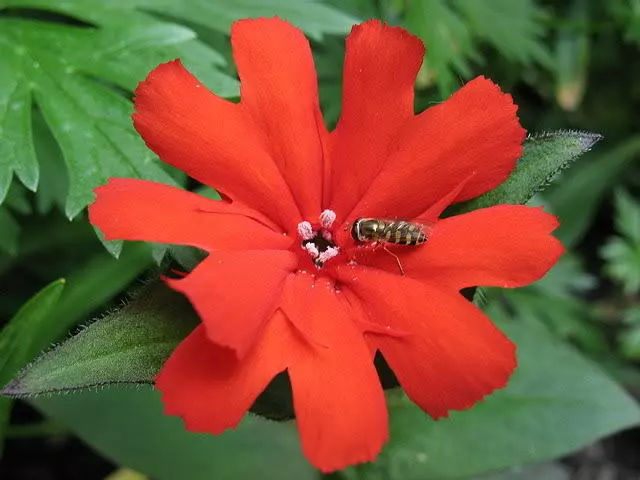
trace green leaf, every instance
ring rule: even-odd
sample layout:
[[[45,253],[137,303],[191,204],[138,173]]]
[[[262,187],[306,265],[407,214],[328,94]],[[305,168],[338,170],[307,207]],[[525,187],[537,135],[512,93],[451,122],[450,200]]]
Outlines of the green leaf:
[[[50,284],[29,300],[0,332],[0,384],[6,384],[16,372],[35,356],[40,351],[55,340],[50,319],[51,314],[58,302],[66,281],[60,279]]]
[[[620,237],[612,237],[600,250],[601,255],[607,262],[604,269],[608,276],[615,280],[622,285],[626,294],[632,295],[640,291],[640,244],[633,245],[625,239]]]
[[[590,42],[589,17],[590,12],[589,3],[585,0],[572,0],[568,13],[557,30],[556,49],[556,79],[555,94],[557,103],[565,110],[574,111],[579,107],[585,92],[589,72]]]
[[[9,112],[0,117],[0,125],[14,141],[1,143],[10,150],[0,157],[0,198],[4,198],[13,170],[28,188],[35,189],[38,172],[31,134],[31,110],[35,101],[62,152],[69,179],[65,211],[71,219],[93,200],[92,190],[110,177],[136,177],[172,184],[172,179],[132,128],[130,117],[132,110],[131,102],[121,94],[121,88],[129,92],[159,63],[178,57],[211,88],[222,96],[237,96],[237,82],[216,69],[225,63],[220,55],[196,39],[194,33],[185,27],[163,21],[127,6],[125,2],[115,3],[76,1],[54,3],[41,0],[8,0],[4,7],[40,8],[66,14],[95,23],[96,29],[6,16],[0,19],[0,45],[4,46],[0,66],[0,112]]]
[[[276,423],[250,416],[235,430],[217,436],[187,432],[178,418],[163,415],[159,393],[146,388],[136,389],[110,388],[99,392],[87,392],[49,398],[41,398],[30,401],[43,413],[67,427],[99,452],[117,464],[127,466],[158,480],[209,480],[213,478],[228,480],[241,480],[255,478],[270,480],[290,479],[315,480],[318,475],[301,455],[298,436],[292,423]]]
[[[607,274],[622,285],[626,294],[632,295],[640,291],[640,203],[624,190],[617,189],[615,199],[616,214],[615,219],[616,229],[620,235],[610,238],[601,249],[601,255],[607,262],[604,269]]]
[[[622,353],[624,357],[631,360],[636,361],[640,359],[640,328],[636,327],[625,331],[620,335],[620,348]]]
[[[429,53],[425,58],[420,77],[435,80],[443,97],[447,96],[457,88],[457,73],[467,78],[471,76],[471,69],[469,60],[480,60],[480,53],[473,41],[471,32],[468,26],[456,11],[446,2],[442,0],[425,0],[407,3],[406,20],[407,28],[420,37],[429,48]],[[422,81],[420,85],[423,88],[430,86],[428,81]]]
[[[53,341],[50,317],[52,310],[57,303],[64,287],[64,280],[57,280],[47,286],[30,299],[4,327],[0,332],[0,386],[4,386],[10,379],[40,351]],[[8,425],[12,402],[9,398],[0,398],[0,452],[1,452],[4,433]]]
[[[32,139],[31,116],[31,93],[28,82],[22,77],[22,67],[11,55],[3,53],[0,59],[0,132],[0,183],[0,203],[3,202],[11,184],[13,173],[31,190],[35,190],[38,182],[38,166]],[[0,33],[0,46],[4,43]],[[7,47],[2,47],[4,53]]]
[[[592,363],[541,330],[524,328],[522,324],[502,321],[499,326],[518,346],[519,366],[508,386],[467,411],[452,413],[449,418],[433,421],[398,390],[388,396],[391,427],[390,441],[376,462],[351,469],[345,477],[349,479],[382,478],[393,480],[465,478],[512,466],[542,461],[565,455],[609,434],[640,423],[640,409],[633,399]]]
[[[524,65],[535,63],[548,68],[553,64],[543,41],[546,30],[540,11],[535,2],[531,0],[496,0],[489,2],[484,2],[461,0],[420,0],[406,3],[405,22],[408,28],[422,39],[427,46],[428,52],[419,76],[418,88],[425,88],[434,83],[438,86],[441,96],[445,98],[460,86],[459,76],[470,78],[473,72],[472,63],[479,63],[484,60],[483,43],[487,42],[506,58]]]
[[[562,225],[554,232],[566,246],[573,246],[580,240],[591,224],[592,219],[603,198],[615,184],[626,167],[635,160],[640,152],[640,136],[633,136],[605,151],[592,152],[588,162],[581,162],[563,175],[563,181],[545,191],[544,197],[551,206],[553,211],[560,219]]]
[[[310,36],[317,40],[321,40],[325,34],[346,34],[353,25],[361,20],[337,9],[326,5],[317,0],[271,0],[267,2],[260,0],[219,0],[214,2],[207,0],[189,0],[182,2],[177,2],[170,0],[135,0],[131,3],[156,12],[169,15],[214,29],[224,33],[228,34],[232,22],[238,19],[245,18],[278,16],[292,23],[303,30]]]
[[[615,203],[616,213],[615,220],[616,230],[630,241],[637,245],[640,245],[640,201],[630,195],[626,190],[618,189],[615,196]]]
[[[63,212],[65,207],[69,183],[62,153],[45,120],[40,111],[35,110],[33,118],[34,145],[40,168],[40,178],[36,195],[36,209],[41,214],[47,214],[55,207]]]
[[[149,246],[143,243],[129,243],[124,249],[118,261],[107,253],[103,252],[93,257],[67,277],[67,287],[61,300],[52,315],[57,329],[57,338],[66,335],[68,331],[79,323],[88,319],[91,313],[103,308],[106,303],[125,289],[148,268],[152,265],[152,260]]]
[[[451,210],[457,214],[462,213],[499,204],[525,204],[538,192],[544,189],[554,178],[561,171],[565,169],[582,154],[591,149],[602,137],[593,133],[574,131],[557,131],[530,136],[524,143],[524,153],[516,168],[509,178],[499,186],[481,196],[454,206]]]
[[[546,49],[543,40],[545,32],[545,28],[541,21],[542,14],[540,8],[534,0],[493,0],[489,2],[478,2],[463,0],[453,0],[454,4],[466,19],[466,23],[470,26],[476,35],[489,43],[507,58],[525,64],[536,62],[542,65],[550,66],[552,62],[550,54]]]
[[[0,205],[0,250],[11,255],[15,255],[18,250],[18,242],[20,230],[19,225],[5,206]]]
[[[10,418],[11,413],[13,405],[13,399],[0,397],[0,461],[2,460],[4,443],[4,439],[6,435],[6,432],[9,426]]]
[[[0,392],[4,395],[21,397],[61,391],[75,390],[91,386],[119,383],[151,383],[163,364],[174,349],[198,323],[198,317],[184,297],[159,282],[143,288],[127,306],[96,321],[65,342],[46,353],[22,372]]]

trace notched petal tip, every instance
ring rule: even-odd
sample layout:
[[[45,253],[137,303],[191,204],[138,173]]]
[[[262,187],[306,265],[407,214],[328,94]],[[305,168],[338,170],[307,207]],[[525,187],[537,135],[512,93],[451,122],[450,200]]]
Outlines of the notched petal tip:
[[[347,41],[356,41],[368,35],[372,40],[376,37],[383,37],[386,39],[398,39],[406,43],[408,47],[419,49],[422,51],[422,56],[424,56],[425,50],[425,45],[421,39],[404,28],[399,26],[392,26],[385,22],[378,19],[371,19],[361,23],[353,25],[352,29],[347,37]]]
[[[235,20],[231,25],[230,31],[232,36],[245,28],[249,28],[253,29],[260,28],[288,28],[300,31],[296,26],[277,15],[267,17],[262,17],[246,18]]]
[[[490,382],[485,383],[482,388],[476,390],[475,396],[463,397],[462,395],[458,403],[452,402],[443,409],[431,407],[425,410],[428,415],[435,420],[443,418],[448,418],[452,412],[469,410],[478,404],[486,401],[495,393],[507,387],[518,366],[517,351],[517,345],[505,336],[507,340],[504,345],[502,370],[495,372]]]

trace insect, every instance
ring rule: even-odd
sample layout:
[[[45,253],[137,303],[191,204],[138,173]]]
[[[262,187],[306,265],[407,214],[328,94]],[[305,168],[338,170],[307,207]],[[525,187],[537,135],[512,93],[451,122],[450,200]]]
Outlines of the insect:
[[[404,276],[404,270],[397,255],[390,251],[385,244],[389,244],[411,246],[417,246],[426,242],[428,238],[424,225],[417,223],[399,220],[370,218],[358,218],[353,223],[351,227],[351,235],[355,241],[370,243],[375,245],[380,244],[385,251],[395,257],[402,275]]]

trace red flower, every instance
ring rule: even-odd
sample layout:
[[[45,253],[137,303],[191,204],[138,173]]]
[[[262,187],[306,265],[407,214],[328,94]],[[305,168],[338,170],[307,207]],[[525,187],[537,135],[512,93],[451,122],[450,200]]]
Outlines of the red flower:
[[[516,364],[515,347],[482,313],[459,294],[460,289],[475,285],[517,287],[538,280],[556,261],[564,250],[549,233],[558,226],[555,218],[534,207],[502,205],[436,221],[447,205],[477,196],[500,185],[514,168],[524,136],[511,98],[483,76],[471,81],[446,101],[415,116],[413,86],[425,50],[421,41],[404,31],[373,20],[354,27],[346,42],[342,115],[335,131],[327,132],[319,107],[316,73],[309,45],[301,32],[278,18],[237,21],[230,34],[241,83],[241,103],[235,104],[214,95],[176,61],[158,66],[136,90],[134,127],[161,159],[222,193],[228,201],[214,201],[180,189],[141,180],[113,179],[99,188],[89,218],[110,239],[142,240],[196,246],[210,253],[185,279],[167,281],[171,287],[187,295],[203,323],[178,346],[156,379],[167,413],[181,416],[191,431],[217,433],[235,427],[273,377],[286,369],[292,385],[297,422],[305,454],[316,467],[326,472],[375,458],[388,436],[386,400],[371,359],[380,350],[410,398],[434,418],[469,407],[506,383]],[[417,246],[389,246],[387,250],[358,244],[347,229],[360,217],[417,219],[432,223],[427,243]]]

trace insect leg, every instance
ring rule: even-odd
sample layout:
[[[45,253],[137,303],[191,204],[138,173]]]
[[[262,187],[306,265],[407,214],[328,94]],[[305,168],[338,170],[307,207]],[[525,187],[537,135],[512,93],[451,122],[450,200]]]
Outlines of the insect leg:
[[[405,276],[405,273],[400,261],[399,257],[394,253],[389,250],[386,246],[387,245],[382,244],[382,246],[383,250],[394,257],[396,261],[400,271],[401,276]]]

